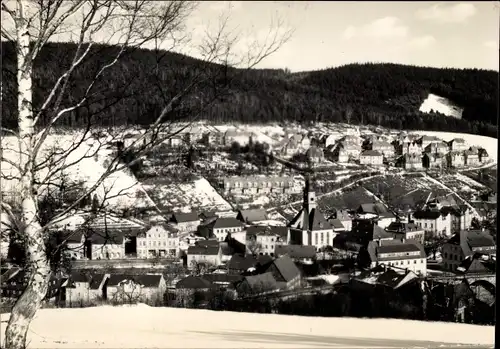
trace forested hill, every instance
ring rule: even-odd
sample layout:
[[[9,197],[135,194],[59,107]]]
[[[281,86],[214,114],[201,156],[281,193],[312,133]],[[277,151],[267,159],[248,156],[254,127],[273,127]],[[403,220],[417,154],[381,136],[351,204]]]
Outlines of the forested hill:
[[[172,53],[166,54],[149,50],[138,50],[126,54],[122,60],[104,73],[85,103],[60,125],[68,127],[79,127],[86,122],[88,114],[99,112],[97,121],[103,125],[136,124],[146,125],[152,122],[165,102],[187,86],[197,74],[209,74],[217,78],[205,80],[183,104],[191,107],[213,96],[216,86],[226,85],[228,93],[218,98],[202,115],[203,119],[216,123],[244,122],[249,123],[272,121],[277,122],[297,121],[306,123],[315,121],[348,122],[352,124],[374,124],[399,129],[441,130],[473,133],[497,137],[498,72],[472,69],[442,69],[389,64],[353,64],[335,68],[310,72],[292,73],[285,70],[261,70],[241,71],[203,62],[194,58]],[[76,45],[63,43],[46,45],[35,62],[35,110],[57,79],[69,65]],[[110,46],[100,46],[94,48],[88,60],[75,71],[69,83],[63,106],[79,101],[84,94],[90,80],[102,65],[108,62],[118,48]],[[14,127],[16,101],[15,70],[15,56],[12,43],[2,43],[4,103],[2,110],[2,124],[6,127]],[[436,114],[423,114],[417,110],[430,92],[445,97],[464,109],[462,120]],[[183,107],[167,117],[173,119],[189,113],[191,109]]]

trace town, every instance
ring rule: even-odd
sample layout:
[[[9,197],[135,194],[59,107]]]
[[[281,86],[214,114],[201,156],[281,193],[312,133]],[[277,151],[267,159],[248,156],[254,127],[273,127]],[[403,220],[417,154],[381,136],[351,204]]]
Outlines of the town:
[[[282,139],[267,143],[253,132],[233,130],[209,132],[193,127],[162,144],[166,157],[187,154],[173,170],[203,176],[211,184],[207,186],[232,204],[182,208],[165,205],[156,213],[127,210],[127,215],[113,210],[76,212],[71,220],[50,232],[65,241],[65,253],[72,267],[52,275],[47,303],[62,307],[73,307],[140,302],[158,306],[188,307],[337,316],[386,316],[494,324],[496,230],[496,185],[482,184],[472,178],[495,165],[485,149],[456,138],[446,141],[434,136],[400,133],[390,135],[351,128],[347,133],[285,133]],[[23,269],[11,259],[9,265],[3,265],[1,278],[3,303],[8,304],[21,294],[25,280]],[[434,183],[452,177],[477,184],[474,195],[451,190],[445,191]],[[143,159],[137,178],[143,178],[166,158],[154,153]],[[307,309],[296,302],[316,297],[326,302],[331,310]],[[370,186],[378,188],[385,183],[386,188],[368,196],[369,180],[383,178]],[[341,199],[343,187],[352,187],[350,200]],[[123,147],[137,136],[129,134],[116,147]],[[398,201],[396,196],[407,197],[422,191],[414,200]],[[388,305],[386,309],[374,309],[373,299]],[[322,201],[326,191],[334,192],[329,204]],[[171,174],[168,182],[184,181]]]

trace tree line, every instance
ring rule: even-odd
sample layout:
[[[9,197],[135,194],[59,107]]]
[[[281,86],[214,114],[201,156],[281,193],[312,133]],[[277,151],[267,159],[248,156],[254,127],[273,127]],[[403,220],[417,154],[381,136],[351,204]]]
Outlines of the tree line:
[[[131,125],[147,125],[153,122],[159,113],[163,102],[187,87],[197,74],[206,74],[208,68],[212,78],[199,84],[166,119],[171,120],[186,119],[201,104],[217,94],[216,99],[201,113],[200,118],[216,123],[235,122],[255,123],[268,121],[309,123],[318,122],[344,122],[352,124],[377,125],[398,129],[443,130],[480,134],[496,137],[496,121],[498,97],[498,72],[470,69],[443,69],[392,64],[352,64],[336,68],[300,73],[269,69],[240,71],[195,59],[187,56],[144,49],[127,52],[121,60],[101,76],[99,84],[83,105],[58,124],[62,127],[72,128],[83,127],[92,117],[92,123],[104,126]],[[35,111],[49,93],[56,80],[69,65],[76,46],[68,43],[51,43],[44,47],[35,63],[34,96]],[[69,92],[65,96],[65,103],[69,105],[82,98],[96,69],[104,64],[116,54],[117,47],[100,45],[94,48],[88,58],[74,73],[71,79]],[[2,127],[15,128],[16,113],[15,56],[13,45],[9,42],[2,42],[2,74],[4,106],[2,110]],[[430,92],[447,98],[464,109],[461,119],[449,117],[434,112],[429,114],[418,112],[419,107]],[[229,91],[218,95],[216,89],[221,84],[227,86]]]

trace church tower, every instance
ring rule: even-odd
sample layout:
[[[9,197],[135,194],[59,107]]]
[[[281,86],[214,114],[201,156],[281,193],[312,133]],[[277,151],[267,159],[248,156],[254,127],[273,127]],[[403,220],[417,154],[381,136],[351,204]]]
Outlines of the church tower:
[[[310,177],[310,175],[307,175],[305,181],[305,186],[303,196],[304,194],[303,209],[307,212],[308,216],[309,216],[312,210],[315,209],[317,205],[316,200],[316,194],[314,190],[313,182]]]

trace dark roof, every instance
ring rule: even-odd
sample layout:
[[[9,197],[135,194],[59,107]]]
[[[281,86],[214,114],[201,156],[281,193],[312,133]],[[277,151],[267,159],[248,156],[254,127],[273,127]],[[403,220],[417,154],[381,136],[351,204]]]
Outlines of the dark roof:
[[[106,275],[101,273],[99,273],[91,276],[90,287],[90,289],[95,290],[97,290],[99,287],[102,281]]]
[[[247,236],[262,235],[277,235],[286,240],[288,233],[288,228],[283,226],[248,226],[246,232],[247,232]]]
[[[299,212],[292,220],[288,225],[290,227],[296,227],[297,229],[301,229],[315,231],[319,230],[332,229],[331,223],[326,220],[324,216],[319,210],[315,208],[311,209],[311,210],[308,216],[304,208],[299,211]],[[308,219],[307,220],[304,225],[304,218]]]
[[[385,285],[389,287],[394,288],[399,285],[399,284],[406,276],[406,274],[402,274],[398,273],[392,269],[390,269],[380,275],[377,279],[377,283]]]
[[[234,254],[231,258],[227,263],[228,269],[238,270],[239,271],[244,271],[248,270],[248,269],[256,266],[258,262],[255,258],[249,255],[245,256],[243,256],[239,254]]]
[[[495,273],[496,269],[496,265],[495,261],[491,259],[488,255],[480,253],[474,253],[474,254],[465,258],[462,262],[459,267],[458,272],[466,274],[469,273]]]
[[[123,281],[130,280],[137,284],[139,284],[145,287],[158,287],[160,282],[162,278],[162,274],[141,274],[137,275],[133,274],[111,274],[108,281],[107,286],[116,286]]]
[[[212,283],[217,284],[224,283],[228,283],[233,284],[242,280],[243,276],[239,275],[221,274],[204,274],[202,277]]]
[[[365,151],[361,152],[360,156],[375,156],[379,157],[383,156],[379,151],[375,150],[363,150]]]
[[[243,281],[247,281],[246,282],[252,291],[265,291],[275,289],[277,288],[276,280],[271,272],[266,272],[266,273],[254,275],[246,276],[244,277]]]
[[[377,250],[379,254],[392,253],[414,252],[420,251],[420,249],[415,244],[411,243],[402,243],[398,244],[394,244],[384,245],[379,246]]]
[[[176,289],[209,289],[214,287],[213,283],[203,277],[197,276],[189,276],[185,278],[180,280],[176,283]]]
[[[345,229],[342,223],[339,219],[335,218],[331,219],[329,221],[334,228],[337,229]]]
[[[414,212],[413,217],[416,219],[430,219],[434,220],[440,217],[441,216],[441,212],[438,210],[434,210],[426,209],[424,210],[416,210],[418,211]]]
[[[373,228],[372,237],[373,240],[382,239],[392,238],[393,236],[392,234],[386,231],[381,227],[376,224],[373,224]]]
[[[218,254],[220,249],[219,245],[215,246],[211,245],[207,246],[189,246],[187,252],[188,255],[216,255]]]
[[[231,217],[219,217],[207,224],[208,227],[215,228],[223,228],[242,227],[243,223],[235,218]]]
[[[242,221],[245,222],[250,222],[263,221],[268,219],[268,216],[266,210],[262,209],[250,209],[246,210],[240,210],[238,213],[237,218]]]
[[[207,240],[199,240],[195,242],[195,245],[198,246],[208,247],[209,246],[219,246],[220,242],[217,240],[213,239],[209,239]]]
[[[92,244],[100,245],[111,244],[122,244],[126,235],[121,230],[111,229],[97,228],[93,228],[93,229],[85,231],[86,238],[92,242]]]
[[[471,248],[486,247],[496,246],[495,242],[493,238],[487,231],[475,230],[471,230],[467,231],[462,231],[461,233],[467,237],[467,243]],[[448,241],[448,243],[456,245],[460,245],[461,241],[460,240],[460,233],[456,233]]]
[[[390,232],[403,233],[414,231],[420,231],[421,229],[417,227],[417,225],[413,223],[395,222],[391,222],[387,228],[385,229]]]
[[[314,246],[296,245],[275,245],[275,254],[278,256],[288,255],[291,259],[311,258],[315,257],[316,253],[316,249]]]
[[[368,203],[366,204],[361,204],[358,209],[358,213],[369,213],[378,215],[380,217],[385,218],[389,218],[394,217],[394,213],[393,215],[382,203]]]
[[[192,222],[199,221],[200,219],[197,213],[195,212],[176,212],[172,214],[172,216],[171,220],[174,222],[179,223]]]
[[[273,264],[276,268],[276,270],[279,275],[274,275],[276,281],[281,281],[288,282],[300,275],[300,271],[295,264],[291,258],[286,255],[276,259],[269,265],[268,270]]]

